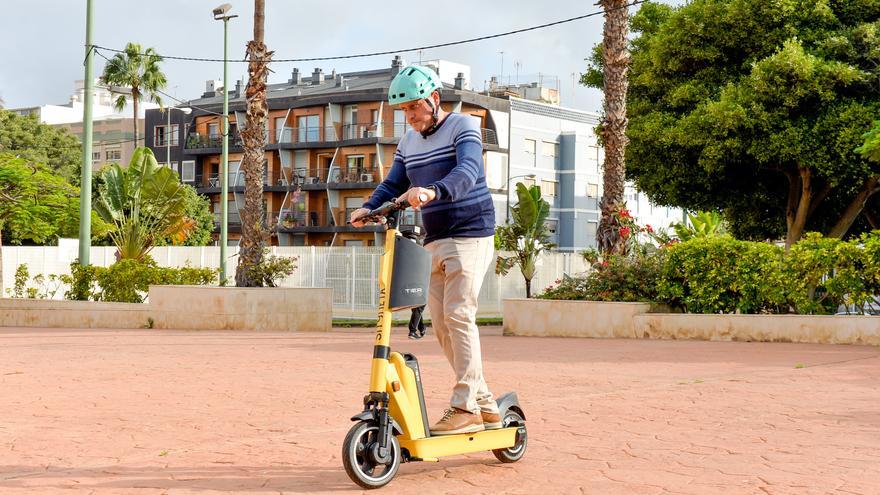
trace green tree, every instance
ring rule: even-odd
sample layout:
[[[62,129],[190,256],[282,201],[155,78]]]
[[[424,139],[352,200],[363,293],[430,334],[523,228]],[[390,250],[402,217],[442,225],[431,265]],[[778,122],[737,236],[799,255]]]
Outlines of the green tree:
[[[511,208],[512,223],[496,228],[495,240],[497,249],[514,252],[514,256],[506,257],[498,256],[496,264],[496,274],[506,275],[511,268],[518,265],[525,281],[527,298],[531,298],[531,282],[536,272],[536,262],[543,251],[554,246],[550,241],[550,232],[546,224],[546,220],[549,214],[550,206],[541,196],[540,187],[536,186],[527,187],[522,183],[516,183],[518,203]]]
[[[40,242],[57,235],[58,230],[57,213],[66,208],[72,198],[78,195],[77,190],[58,175],[52,173],[45,165],[31,162],[19,156],[6,152],[0,152],[0,294],[3,294],[2,281],[2,254],[3,232],[7,234],[8,241],[17,242],[28,240]]]
[[[103,185],[93,207],[104,221],[113,225],[109,235],[117,249],[117,258],[141,261],[146,257],[159,238],[171,237],[175,243],[183,243],[195,223],[185,215],[186,193],[175,172],[168,168],[159,167],[151,150],[147,148],[137,148],[127,168],[123,169],[117,164],[113,164],[102,172]]]
[[[241,130],[243,145],[243,156],[241,166],[244,172],[245,182],[245,196],[244,207],[241,212],[242,229],[236,278],[236,286],[241,287],[263,286],[263,280],[253,275],[259,273],[257,269],[263,262],[263,247],[271,234],[263,227],[263,168],[265,164],[265,151],[268,110],[266,95],[266,84],[269,68],[268,64],[273,54],[264,43],[265,0],[255,0],[254,19],[254,38],[248,43],[246,52],[249,57],[249,76],[246,90],[247,108],[245,128]]]
[[[875,121],[874,126],[870,131],[863,136],[865,143],[855,151],[859,153],[866,159],[875,163],[880,163],[880,121]],[[862,212],[869,226],[873,230],[880,230],[880,198],[874,197],[869,197]]]
[[[148,48],[143,52],[140,44],[129,42],[123,51],[113,56],[106,64],[101,78],[104,83],[112,87],[130,88],[130,96],[132,100],[135,144],[138,144],[138,110],[139,102],[145,97],[161,106],[162,102],[159,92],[167,86],[166,77],[160,67],[160,63],[163,59],[152,48]],[[115,101],[115,106],[118,111],[122,111],[126,105],[126,94],[119,95]]]
[[[72,184],[78,185],[82,159],[81,145],[77,137],[68,134],[67,130],[40,123],[35,115],[21,116],[10,111],[0,110],[0,152],[8,151],[23,158],[28,162],[45,164],[51,169],[60,174]]]
[[[214,216],[210,208],[210,202],[208,198],[197,193],[194,187],[187,185],[183,185],[184,203],[184,216],[192,221],[192,229],[187,235],[184,241],[177,244],[185,246],[205,246],[210,244],[212,240],[212,235],[215,229]],[[176,244],[175,239],[171,237],[164,237],[156,241],[156,246]]]
[[[627,175],[658,204],[701,210],[721,210],[735,235],[752,238],[785,238],[788,247],[810,229],[841,238],[848,233],[867,200],[875,193],[880,167],[854,152],[880,109],[880,94],[877,82],[880,77],[880,3],[873,0],[696,0],[677,8],[645,3],[633,20],[632,61],[630,76]],[[595,85],[600,65],[595,59],[583,81]]]

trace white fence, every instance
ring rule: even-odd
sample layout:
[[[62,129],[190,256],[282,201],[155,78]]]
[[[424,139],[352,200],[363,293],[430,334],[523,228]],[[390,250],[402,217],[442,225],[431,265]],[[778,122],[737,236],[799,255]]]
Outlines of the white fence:
[[[378,301],[378,277],[382,247],[273,247],[271,253],[280,256],[294,256],[298,258],[296,271],[279,285],[287,287],[328,287],[333,289],[333,306],[334,318],[375,318]],[[13,288],[15,271],[20,264],[27,264],[31,278],[39,274],[69,274],[69,264],[78,257],[78,249],[74,245],[57,247],[6,246],[2,248],[3,267],[3,297],[7,297],[6,290]],[[493,265],[487,273],[480,296],[479,317],[501,316],[503,298],[525,297],[525,283],[517,268],[505,277],[495,276]],[[150,254],[162,266],[180,267],[185,266],[219,268],[219,247],[156,247]],[[532,282],[533,293],[538,293],[565,274],[582,273],[587,268],[580,255],[565,253],[546,253],[539,259],[537,273]],[[115,261],[115,247],[91,247],[90,263],[97,266],[108,266]],[[229,279],[234,279],[238,247],[229,247],[227,266]],[[56,299],[62,298],[66,288],[62,287],[54,294]],[[409,315],[397,315],[404,319]]]

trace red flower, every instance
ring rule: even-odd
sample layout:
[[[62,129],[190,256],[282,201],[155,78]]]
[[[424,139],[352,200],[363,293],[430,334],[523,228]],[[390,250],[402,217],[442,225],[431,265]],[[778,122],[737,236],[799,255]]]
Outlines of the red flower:
[[[622,227],[620,230],[620,234],[624,239],[628,238],[631,232],[630,228],[628,227]]]
[[[606,261],[602,261],[601,264],[601,266],[606,267],[608,266],[608,262]]]
[[[654,232],[652,227],[648,224],[646,224],[645,228],[648,233],[652,233]]]
[[[620,212],[620,216],[626,218],[631,218],[630,212],[626,209],[622,209]]]

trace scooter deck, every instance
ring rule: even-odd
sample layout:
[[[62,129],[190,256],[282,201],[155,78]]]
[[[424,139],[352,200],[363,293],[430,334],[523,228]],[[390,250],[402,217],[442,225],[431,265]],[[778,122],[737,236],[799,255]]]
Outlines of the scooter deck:
[[[414,440],[407,440],[401,439],[400,443],[401,447],[407,449],[412,457],[423,458],[434,458],[513,447],[516,441],[517,426],[499,429],[479,431],[481,432],[436,436]]]

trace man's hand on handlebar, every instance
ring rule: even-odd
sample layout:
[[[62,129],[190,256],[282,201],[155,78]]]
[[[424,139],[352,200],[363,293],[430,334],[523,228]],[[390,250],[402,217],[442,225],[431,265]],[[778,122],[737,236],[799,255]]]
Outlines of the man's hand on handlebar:
[[[365,222],[361,218],[369,215],[371,210],[366,208],[359,208],[351,213],[349,222],[353,226],[357,228],[361,228],[365,226]]]
[[[412,187],[405,193],[396,200],[398,203],[404,200],[407,201],[410,206],[417,209],[435,199],[436,195],[435,191],[431,189],[419,187]]]

